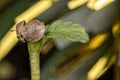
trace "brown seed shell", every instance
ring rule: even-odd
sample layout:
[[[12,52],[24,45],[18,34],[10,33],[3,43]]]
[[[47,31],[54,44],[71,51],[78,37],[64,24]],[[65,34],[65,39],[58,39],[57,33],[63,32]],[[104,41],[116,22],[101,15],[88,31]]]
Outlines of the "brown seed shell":
[[[40,21],[36,20],[34,20],[30,21],[30,22],[26,24],[25,25],[23,21],[18,24],[16,28],[16,30],[18,37],[20,40],[20,41],[25,42],[23,41],[33,42],[39,41],[41,39],[45,32],[45,25],[43,25]],[[23,26],[23,24],[24,24],[24,25]],[[25,40],[23,40],[23,39],[24,39]]]

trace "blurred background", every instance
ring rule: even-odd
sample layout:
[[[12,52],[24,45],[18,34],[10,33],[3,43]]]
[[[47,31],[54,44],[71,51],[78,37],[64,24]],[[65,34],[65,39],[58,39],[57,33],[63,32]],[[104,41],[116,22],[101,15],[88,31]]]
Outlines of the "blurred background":
[[[47,25],[48,25],[57,20],[69,21],[75,23],[79,24],[84,27],[90,38],[90,40],[88,43],[84,44],[63,39],[56,38],[54,39],[50,39],[46,41],[43,47],[40,55],[41,75],[41,80],[120,80],[120,20],[119,22],[120,16],[120,1],[118,0],[50,0],[54,2],[53,3],[51,7],[50,7],[35,18],[43,22]],[[0,80],[30,80],[30,68],[28,52],[27,48],[27,44],[25,43],[18,42],[16,46],[6,55],[0,63]],[[15,18],[26,10],[28,9],[35,4],[41,0],[0,0],[0,40],[5,36],[7,31],[15,24]],[[1,44],[0,47],[2,47]],[[40,7],[42,6],[37,6]]]

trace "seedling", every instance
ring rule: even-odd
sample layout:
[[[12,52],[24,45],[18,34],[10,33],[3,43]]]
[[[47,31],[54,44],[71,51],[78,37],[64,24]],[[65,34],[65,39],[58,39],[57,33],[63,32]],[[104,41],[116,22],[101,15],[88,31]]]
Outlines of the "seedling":
[[[37,20],[33,20],[29,22],[27,25],[25,21],[21,21],[21,22],[17,24],[16,29],[18,39],[23,42],[27,42],[28,44],[28,48],[30,60],[31,70],[31,80],[40,80],[40,63],[39,59],[40,61],[40,56],[39,54],[43,44],[46,39],[51,38],[61,38],[68,39],[68,40],[80,42],[85,43],[89,41],[89,38],[83,27],[82,28],[79,24],[75,24],[71,22],[64,22],[60,20],[57,21],[52,23],[51,25],[46,26],[39,21]]]

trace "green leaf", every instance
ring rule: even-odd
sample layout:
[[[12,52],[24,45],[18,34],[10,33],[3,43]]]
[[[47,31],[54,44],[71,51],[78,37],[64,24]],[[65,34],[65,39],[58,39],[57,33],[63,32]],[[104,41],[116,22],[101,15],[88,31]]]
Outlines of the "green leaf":
[[[80,42],[85,43],[89,41],[89,38],[83,27],[82,28],[79,24],[75,24],[71,22],[64,22],[60,20],[59,20],[55,22],[49,26],[46,27],[46,31],[45,36],[48,38],[53,38],[57,37],[58,38],[62,38],[67,39],[72,41],[76,41]]]

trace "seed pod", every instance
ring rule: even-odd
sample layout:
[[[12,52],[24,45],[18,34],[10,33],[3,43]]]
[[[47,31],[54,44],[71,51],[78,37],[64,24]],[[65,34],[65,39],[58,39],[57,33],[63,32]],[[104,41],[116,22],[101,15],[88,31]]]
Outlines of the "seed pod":
[[[26,24],[26,22],[25,21],[21,21],[21,22],[17,24],[16,29],[17,37],[20,41],[24,42],[28,41],[26,42],[35,42],[40,40],[44,34],[45,32],[45,25],[43,25],[40,21],[36,20],[34,20],[30,21],[30,22]]]

